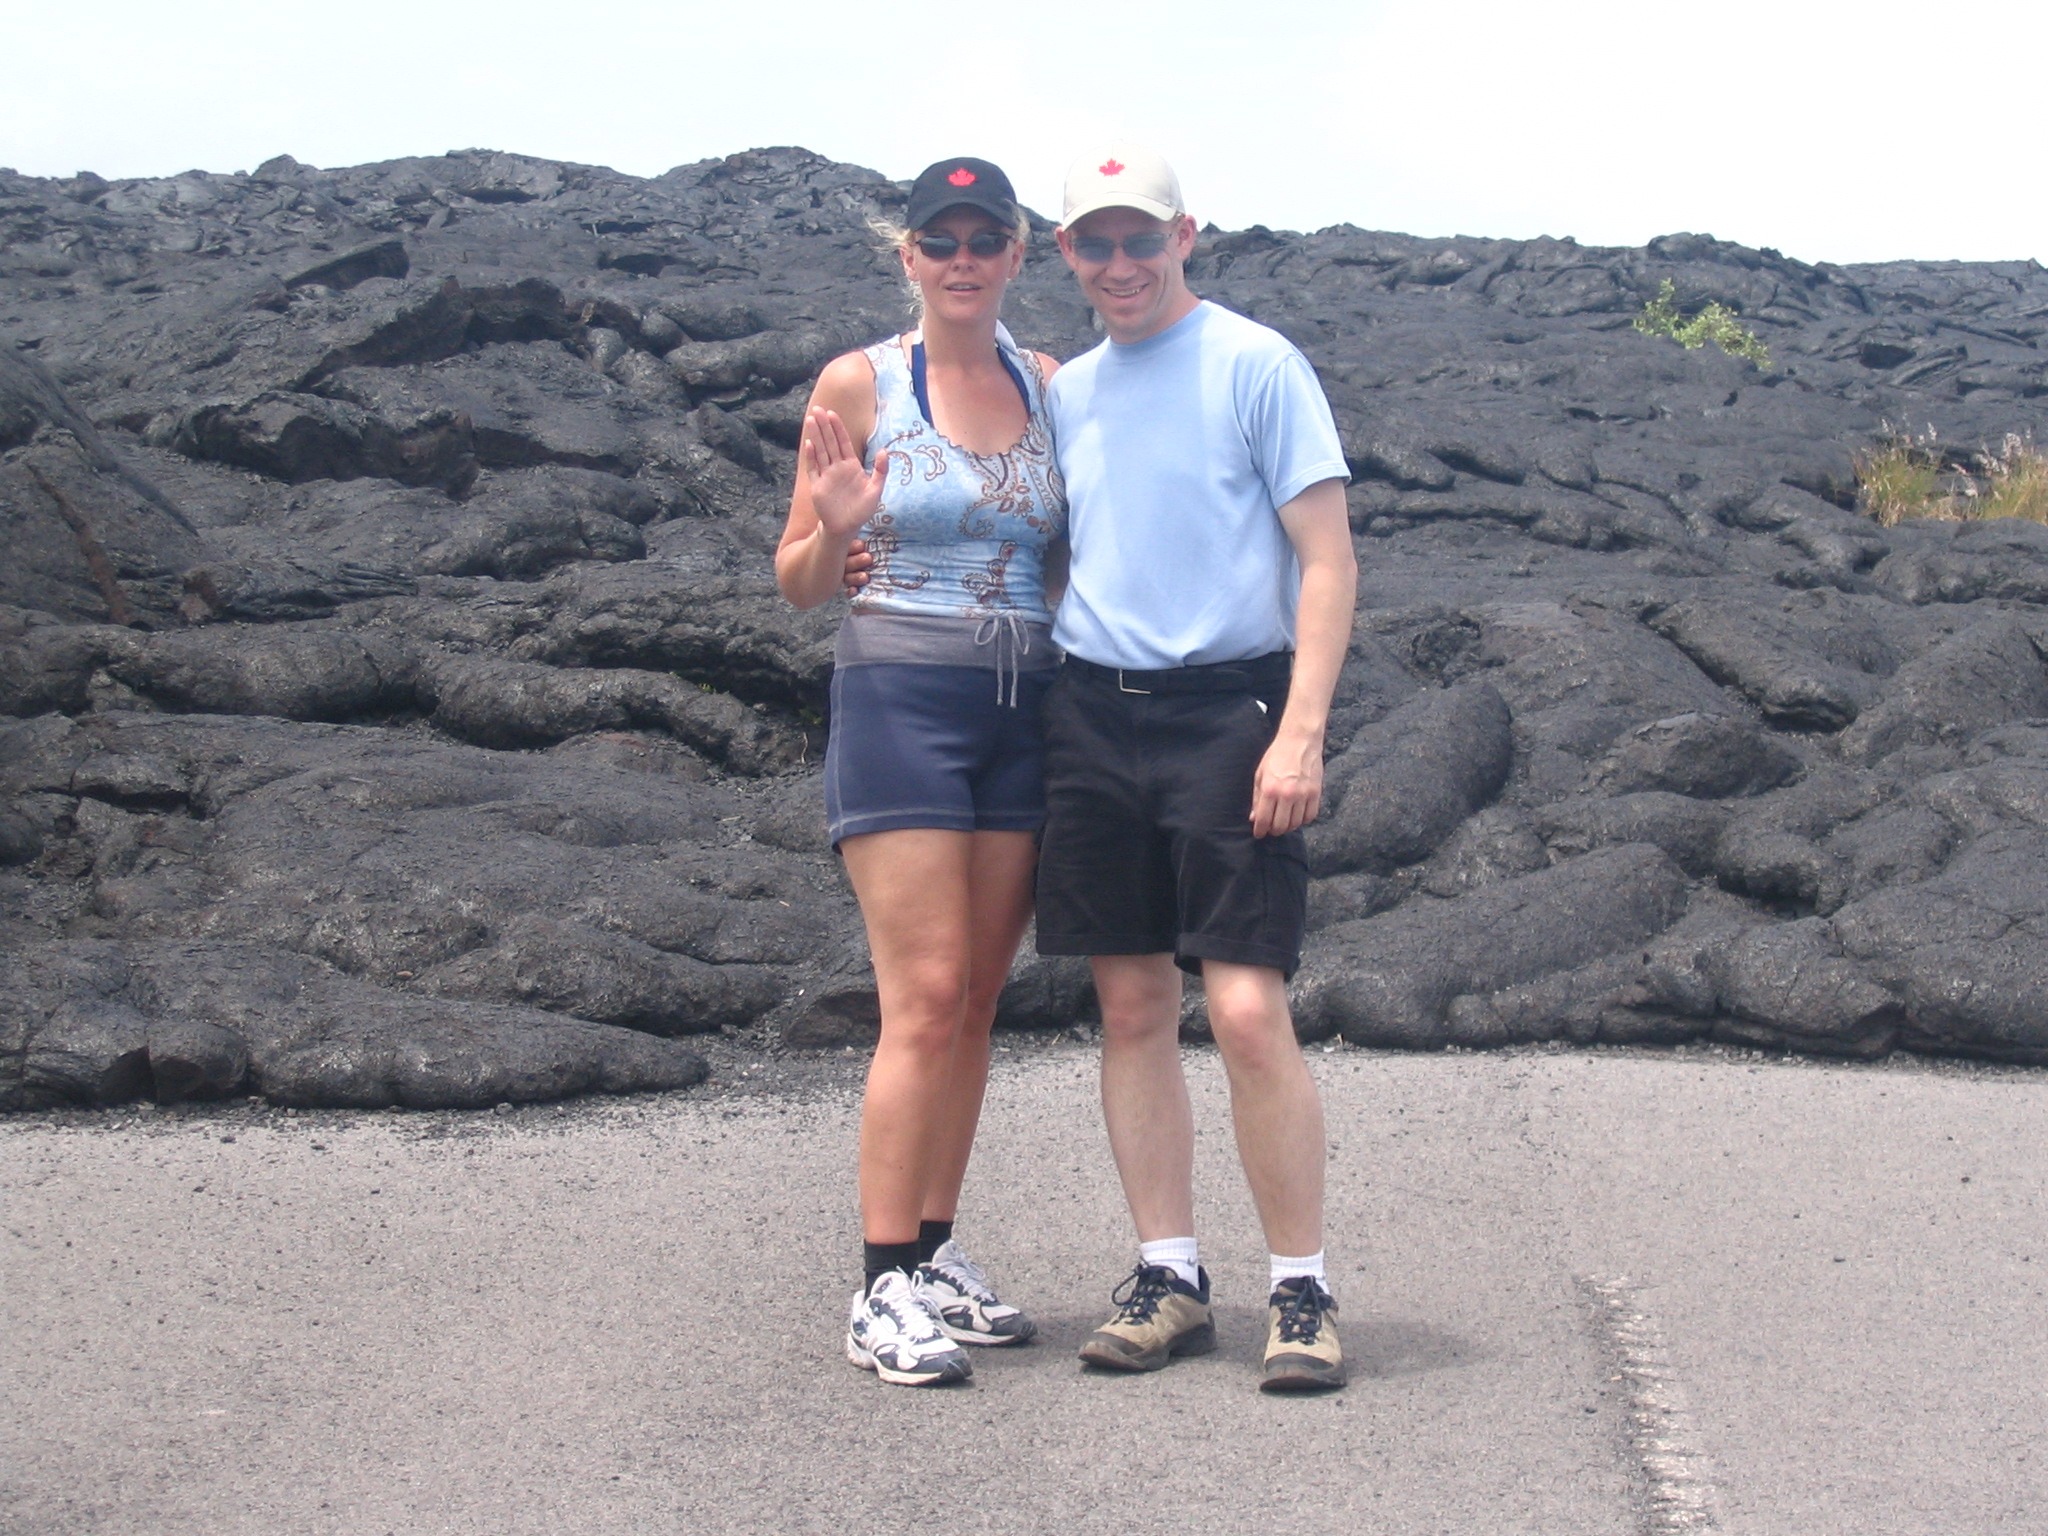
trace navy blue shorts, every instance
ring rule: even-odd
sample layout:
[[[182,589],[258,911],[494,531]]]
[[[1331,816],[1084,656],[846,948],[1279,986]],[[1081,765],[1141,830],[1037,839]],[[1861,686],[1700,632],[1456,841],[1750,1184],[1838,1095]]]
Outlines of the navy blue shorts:
[[[909,828],[1037,832],[1045,820],[1041,704],[1055,671],[1028,672],[1016,677],[1016,705],[1007,703],[1012,679],[1005,674],[999,702],[997,674],[989,668],[915,663],[870,663],[836,668],[832,679],[830,731],[825,761],[825,791],[828,828],[835,848],[847,836]]]

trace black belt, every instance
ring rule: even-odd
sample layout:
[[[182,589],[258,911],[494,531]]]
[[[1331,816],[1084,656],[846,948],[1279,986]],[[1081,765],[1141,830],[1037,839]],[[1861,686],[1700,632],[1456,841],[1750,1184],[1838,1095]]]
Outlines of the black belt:
[[[1153,670],[1123,669],[1103,666],[1070,654],[1063,661],[1063,670],[1079,680],[1112,687],[1130,694],[1187,694],[1284,691],[1291,678],[1292,652],[1280,651],[1245,660]]]

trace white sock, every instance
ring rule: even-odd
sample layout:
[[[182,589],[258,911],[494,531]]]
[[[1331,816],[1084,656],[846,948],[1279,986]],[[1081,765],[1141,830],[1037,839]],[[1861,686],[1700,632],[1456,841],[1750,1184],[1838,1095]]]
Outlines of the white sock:
[[[1306,1276],[1314,1278],[1327,1292],[1324,1251],[1319,1249],[1315,1254],[1298,1257],[1269,1254],[1271,1289],[1277,1289],[1284,1280]]]
[[[1159,1266],[1171,1269],[1179,1279],[1191,1287],[1199,1286],[1199,1266],[1197,1240],[1192,1236],[1163,1239],[1139,1244],[1141,1260],[1146,1266]]]

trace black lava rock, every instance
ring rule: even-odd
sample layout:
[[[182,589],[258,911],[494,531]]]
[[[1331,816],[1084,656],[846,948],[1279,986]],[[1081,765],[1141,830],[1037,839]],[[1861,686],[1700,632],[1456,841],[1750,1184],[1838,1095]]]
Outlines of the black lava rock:
[[[790,611],[769,576],[809,379],[827,358],[904,324],[900,278],[865,221],[900,211],[904,189],[868,172],[786,148],[684,166],[652,179],[486,151],[323,171],[280,156],[251,175],[54,184],[0,172],[0,959],[0,1107],[264,1094],[284,1104],[481,1104],[688,1085],[705,1070],[682,1036],[742,1028],[790,1045],[866,1042],[878,1017],[856,908],[824,842],[817,794],[835,613]],[[1326,813],[1311,833],[1316,931],[1296,991],[1301,1031],[1407,1047],[1707,1038],[1858,1056],[1905,1048],[2047,1060],[2048,529],[2028,522],[1876,524],[1856,510],[1855,461],[1900,423],[1964,448],[2048,429],[2048,273],[2032,263],[1829,266],[1683,234],[1637,249],[1374,233],[1346,225],[1310,233],[1205,231],[1190,270],[1197,291],[1283,330],[1316,364],[1339,418],[1362,572],[1357,634],[1332,713]],[[1086,309],[1040,228],[1008,314],[1020,341],[1068,357],[1096,341]],[[1682,303],[1722,302],[1770,346],[1771,367],[1637,333],[1627,323],[1668,279]],[[1000,1027],[1057,1029],[1092,1009],[1085,965],[1024,958],[1002,1000]]]

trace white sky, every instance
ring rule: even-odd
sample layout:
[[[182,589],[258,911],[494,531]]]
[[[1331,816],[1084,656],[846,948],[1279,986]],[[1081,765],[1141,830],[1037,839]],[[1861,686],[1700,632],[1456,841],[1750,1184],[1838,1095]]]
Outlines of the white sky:
[[[580,0],[565,5],[363,1],[340,7],[226,0],[99,0],[89,8],[0,0],[0,163],[31,174],[131,176],[250,169],[280,151],[326,167],[478,145],[644,173],[753,146],[794,143],[904,179],[947,154],[981,154],[1006,166],[1025,201],[1055,218],[1064,165],[1107,135],[1141,138],[1176,162],[1193,213],[1227,227],[1313,228],[1339,221],[1424,235],[1572,236],[1591,244],[1638,244],[1662,232],[1697,230],[1811,260],[2048,258],[2042,103],[2048,20],[2045,0],[1731,0],[1675,5],[1653,0],[1231,0],[1123,6],[1099,0],[1015,0],[1003,6]]]

